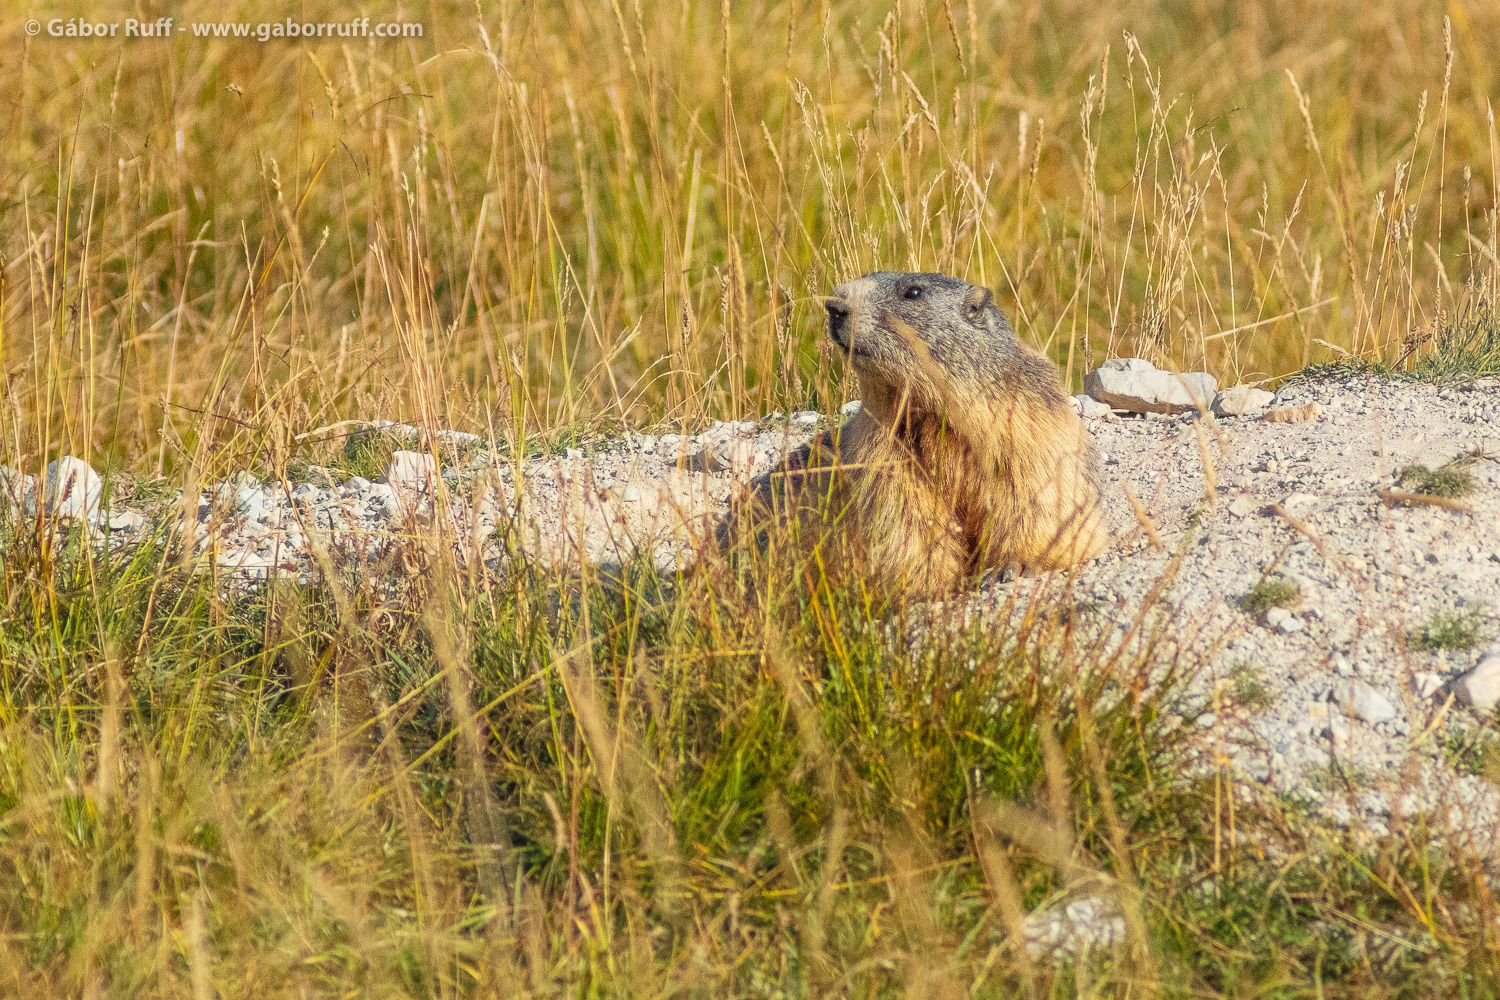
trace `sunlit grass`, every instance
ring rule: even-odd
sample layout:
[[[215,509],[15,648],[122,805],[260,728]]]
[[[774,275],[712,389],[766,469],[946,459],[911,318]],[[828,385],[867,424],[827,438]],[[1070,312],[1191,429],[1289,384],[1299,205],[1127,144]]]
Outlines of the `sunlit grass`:
[[[1215,372],[1224,383],[1266,380],[1348,356],[1406,371],[1494,355],[1496,143],[1483,53],[1500,15],[1480,5],[1449,22],[1426,5],[1266,3],[1109,7],[1052,0],[1028,6],[949,3],[895,9],[762,3],[719,5],[522,5],[425,7],[421,42],[364,45],[172,41],[130,44],[39,39],[0,55],[19,91],[1,149],[5,440],[25,466],[65,449],[101,463],[163,470],[283,462],[327,444],[339,420],[388,416],[519,437],[541,431],[833,407],[851,390],[820,341],[821,297],[839,280],[873,267],[945,270],[994,287],[1023,336],[1048,350],[1074,381],[1105,356],[1128,353]],[[246,5],[184,10],[183,19],[266,16]]]
[[[108,472],[111,501],[167,511],[220,476],[372,478],[400,441],[349,433],[373,417],[476,432],[507,463],[625,428],[837,407],[857,390],[822,339],[822,296],[840,279],[875,268],[944,270],[993,287],[1021,335],[1056,359],[1071,382],[1112,354],[1267,384],[1316,362],[1449,381],[1496,374],[1496,148],[1489,53],[1500,9],[1471,5],[1257,3],[646,4],[623,3],[426,6],[423,39],[399,44],[19,41],[0,53],[10,106],[0,125],[0,463],[30,472],[71,453]],[[877,601],[858,580],[826,577],[800,538],[666,576],[644,567],[459,569],[435,538],[403,539],[412,573],[387,590],[356,574],[244,594],[197,574],[170,517],[146,545],[104,556],[73,528],[0,517],[0,993],[27,996],[1494,996],[1494,912],[1485,868],[1440,815],[1383,836],[1321,826],[1205,752],[1182,696],[1203,652],[1169,605],[1126,608],[1123,635],[1065,594],[963,629],[931,631],[932,609]],[[1024,948],[1026,914],[1079,897],[1103,898],[1126,922],[1122,944],[1059,965]],[[251,3],[183,9],[181,19],[280,19],[289,12]],[[1249,672],[1235,679],[1239,711],[1259,709],[1265,695]],[[299,16],[338,21],[348,11],[311,4]]]

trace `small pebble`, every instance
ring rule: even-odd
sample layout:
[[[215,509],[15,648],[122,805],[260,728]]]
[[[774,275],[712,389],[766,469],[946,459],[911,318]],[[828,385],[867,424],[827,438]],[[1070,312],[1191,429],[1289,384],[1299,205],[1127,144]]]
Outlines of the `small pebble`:
[[[1500,700],[1500,650],[1486,654],[1476,666],[1466,672],[1453,682],[1452,688],[1457,698],[1462,704],[1484,711],[1492,710]]]
[[[1373,724],[1395,718],[1397,714],[1395,706],[1380,692],[1366,682],[1359,680],[1348,680],[1335,684],[1330,698],[1341,710],[1349,711],[1365,721]]]

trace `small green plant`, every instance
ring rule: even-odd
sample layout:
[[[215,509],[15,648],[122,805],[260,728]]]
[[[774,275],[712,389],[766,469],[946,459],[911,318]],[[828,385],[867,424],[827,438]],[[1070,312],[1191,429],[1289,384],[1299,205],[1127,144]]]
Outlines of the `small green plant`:
[[[1259,668],[1249,664],[1242,663],[1233,668],[1231,696],[1236,704],[1253,709],[1263,709],[1269,707],[1275,700],[1266,684]]]
[[[1494,732],[1482,729],[1468,731],[1454,730],[1444,740],[1443,753],[1459,773],[1475,776],[1481,776],[1491,771],[1500,759],[1500,745],[1496,741]]]
[[[299,460],[288,463],[286,473],[287,481],[294,484],[310,483],[321,488],[330,488],[339,484],[339,480],[334,471],[324,466]]]
[[[1258,616],[1273,608],[1293,608],[1300,602],[1300,594],[1296,585],[1288,579],[1265,579],[1257,583],[1240,601],[1240,607],[1247,613]]]
[[[335,470],[345,478],[356,476],[372,479],[382,476],[394,453],[407,445],[392,434],[364,431],[352,435],[348,438],[342,453],[333,464]]]
[[[1435,470],[1419,464],[1408,465],[1401,470],[1397,482],[1398,486],[1411,492],[1425,495],[1449,498],[1457,498],[1470,494],[1475,486],[1473,476],[1465,467],[1473,462],[1477,456],[1473,453],[1466,453],[1457,457]]]
[[[1409,645],[1415,649],[1433,651],[1448,649],[1455,650],[1470,650],[1478,644],[1483,634],[1483,620],[1477,606],[1471,606],[1460,611],[1435,613],[1425,622],[1412,629],[1408,637]]]

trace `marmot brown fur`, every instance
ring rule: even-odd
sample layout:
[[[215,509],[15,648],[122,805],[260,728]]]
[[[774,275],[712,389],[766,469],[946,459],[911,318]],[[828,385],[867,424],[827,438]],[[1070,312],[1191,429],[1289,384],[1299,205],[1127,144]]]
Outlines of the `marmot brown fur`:
[[[854,555],[879,582],[912,593],[940,596],[987,569],[1048,570],[1068,567],[1095,556],[1104,545],[1093,443],[1065,394],[1055,364],[1020,341],[987,289],[938,274],[876,272],[839,286],[827,303],[830,337],[853,365],[862,387],[862,408],[837,437],[811,449],[807,481],[832,502],[827,508]]]

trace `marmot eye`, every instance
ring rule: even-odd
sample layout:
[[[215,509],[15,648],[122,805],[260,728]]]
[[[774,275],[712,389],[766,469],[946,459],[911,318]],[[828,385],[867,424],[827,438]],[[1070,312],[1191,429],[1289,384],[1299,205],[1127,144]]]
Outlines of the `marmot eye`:
[[[918,299],[922,296],[923,290],[920,285],[911,285],[906,288],[903,296],[907,299]]]

